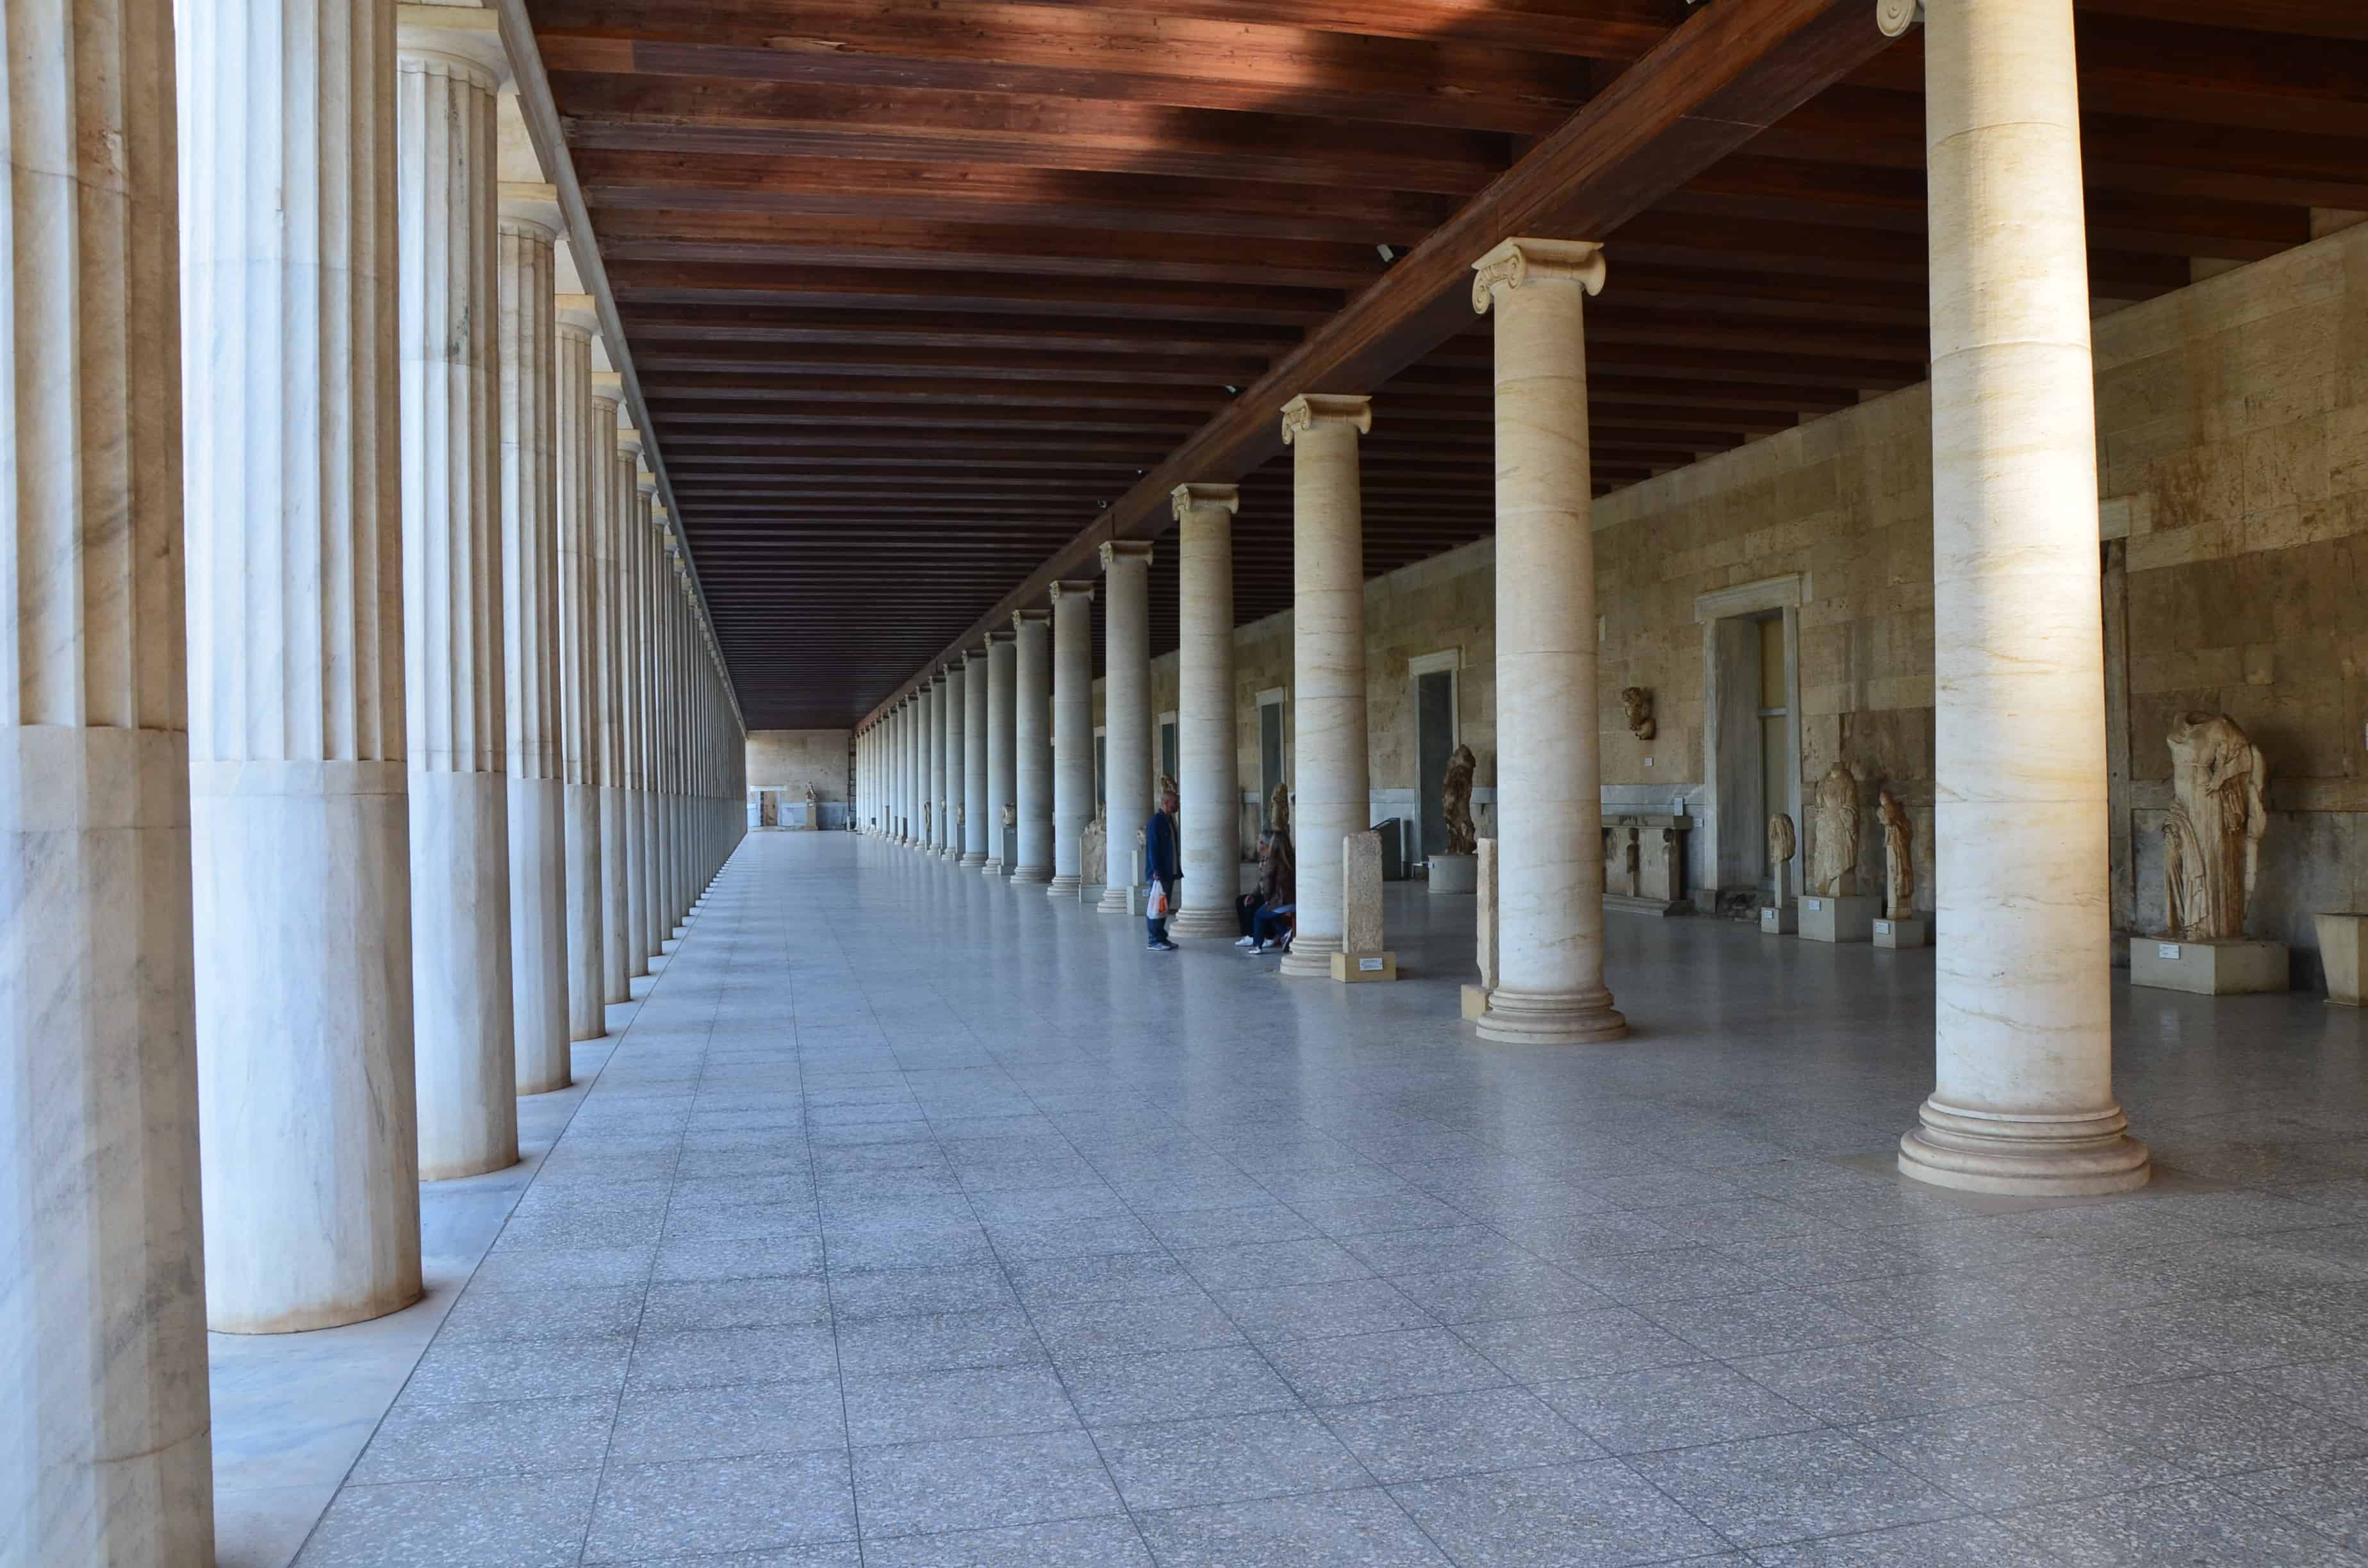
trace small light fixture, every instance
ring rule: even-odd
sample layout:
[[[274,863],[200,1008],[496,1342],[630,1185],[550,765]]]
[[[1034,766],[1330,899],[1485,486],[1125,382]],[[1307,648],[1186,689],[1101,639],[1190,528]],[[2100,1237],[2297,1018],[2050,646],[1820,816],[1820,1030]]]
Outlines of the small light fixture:
[[[1231,384],[1225,384],[1222,389],[1228,396],[1238,395],[1242,389],[1238,385]]]

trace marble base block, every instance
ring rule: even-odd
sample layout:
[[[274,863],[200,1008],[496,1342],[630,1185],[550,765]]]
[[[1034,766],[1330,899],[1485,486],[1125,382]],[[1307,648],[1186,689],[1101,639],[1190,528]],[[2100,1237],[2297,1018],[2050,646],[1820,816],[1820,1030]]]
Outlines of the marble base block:
[[[1483,985],[1467,983],[1461,986],[1461,1017],[1467,1021],[1476,1021],[1485,1016],[1488,1009],[1489,989]]]
[[[1390,951],[1370,952],[1341,951],[1329,954],[1331,980],[1338,983],[1351,983],[1395,981],[1398,977],[1395,953]]]
[[[1831,943],[1869,941],[1872,937],[1872,925],[1881,905],[1878,899],[1870,895],[1804,895],[1798,902],[1799,935],[1804,939]]]
[[[1429,890],[1434,893],[1472,894],[1477,890],[1477,855],[1436,854],[1429,858]]]
[[[2290,989],[2287,947],[2282,943],[2237,938],[2210,941],[2170,941],[2140,937],[2131,944],[2131,980],[2133,984],[2206,995],[2284,992]]]
[[[1919,949],[1927,946],[1928,933],[1926,923],[1920,919],[1894,919],[1877,918],[1872,924],[1872,940],[1874,947],[1887,949]]]
[[[2362,1006],[2362,984],[2363,971],[2368,971],[2368,916],[2366,914],[2320,914],[2314,916],[2328,992],[2328,1001],[2336,1005],[2357,1007]]]
[[[1798,929],[1798,915],[1797,905],[1789,903],[1781,905],[1761,905],[1759,911],[1759,923],[1761,934],[1771,935],[1794,934]]]

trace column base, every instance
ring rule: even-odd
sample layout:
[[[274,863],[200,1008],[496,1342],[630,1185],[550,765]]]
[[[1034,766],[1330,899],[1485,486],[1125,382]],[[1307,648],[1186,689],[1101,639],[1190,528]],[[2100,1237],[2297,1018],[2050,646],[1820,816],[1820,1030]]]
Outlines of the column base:
[[[984,876],[1001,879],[1006,873],[1005,868],[999,859],[987,859],[983,862],[980,869]]]
[[[1104,915],[1127,915],[1139,913],[1135,889],[1125,882],[1105,883],[1103,893],[1095,907],[1097,913]],[[1171,933],[1175,927],[1171,922]]]
[[[1478,1038],[1509,1043],[1531,1044],[1583,1044],[1623,1040],[1629,1032],[1625,1017],[1612,1006],[1610,991],[1601,988],[1581,993],[1530,993],[1501,986],[1487,994],[1486,1010],[1474,1025]]]
[[[982,852],[966,852],[961,858],[958,863],[959,869],[974,870],[981,869],[985,864],[985,855]]]
[[[1079,896],[1080,878],[1074,874],[1060,874],[1053,877],[1046,885],[1047,897],[1076,899]]]
[[[1048,882],[1052,880],[1052,871],[1048,867],[1020,865],[1010,873],[1010,881],[1016,885],[1037,885]]]
[[[962,858],[962,853],[954,847],[949,846],[940,851],[940,858],[959,863]]]
[[[1171,937],[1189,939],[1222,937],[1229,941],[1237,939],[1240,936],[1238,916],[1232,910],[1189,903],[1176,914],[1169,926]],[[1319,964],[1323,973],[1329,974],[1327,960]],[[1290,960],[1284,960],[1287,971]]]
[[[2056,1116],[1988,1113],[1948,1108],[1930,1098],[1920,1109],[1920,1125],[1901,1137],[1897,1165],[1902,1176],[1938,1187],[1990,1194],[2038,1197],[2102,1196],[2143,1187],[2150,1177],[2150,1154],[2144,1143],[2126,1136],[2126,1119],[2117,1106],[2094,1113]]]
[[[1345,950],[1342,939],[1338,937],[1326,938],[1303,935],[1293,938],[1290,950],[1281,961],[1278,972],[1288,978],[1330,980],[1332,973],[1331,957]]]

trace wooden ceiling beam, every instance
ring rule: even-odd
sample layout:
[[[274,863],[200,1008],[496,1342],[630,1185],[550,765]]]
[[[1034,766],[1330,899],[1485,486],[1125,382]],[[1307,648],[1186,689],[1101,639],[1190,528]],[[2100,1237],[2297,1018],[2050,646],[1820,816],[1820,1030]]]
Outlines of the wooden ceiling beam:
[[[1336,290],[1281,287],[1254,290],[1217,285],[1099,278],[1051,278],[1008,274],[690,263],[665,265],[644,262],[609,262],[607,270],[620,304],[713,304],[735,311],[747,306],[876,311],[954,309],[992,313],[1053,311],[1071,315],[1146,316],[1170,321],[1295,327],[1314,326],[1327,319],[1340,299]]]

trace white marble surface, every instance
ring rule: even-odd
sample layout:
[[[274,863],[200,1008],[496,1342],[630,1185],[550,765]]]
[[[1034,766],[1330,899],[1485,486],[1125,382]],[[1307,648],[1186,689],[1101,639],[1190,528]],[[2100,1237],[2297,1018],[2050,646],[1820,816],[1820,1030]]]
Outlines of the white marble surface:
[[[626,917],[626,822],[622,720],[622,615],[619,550],[625,508],[620,501],[617,452],[621,387],[614,372],[595,372],[591,379],[587,498],[594,560],[594,600],[590,624],[597,638],[594,715],[590,733],[598,753],[602,988],[603,1006],[629,1000],[632,943]]]
[[[1008,811],[1016,810],[1016,698],[1017,650],[1015,635],[998,631],[989,633],[987,659],[986,820],[980,825],[986,846],[981,869],[984,875],[1000,876],[1008,869],[1003,865],[1005,838],[1003,823]]]
[[[1940,1185],[2020,1194],[2105,1193],[2145,1183],[2148,1153],[2128,1136],[2112,1085],[2108,816],[2092,363],[2073,22],[2069,0],[1987,0],[1930,7],[1926,32],[1934,484],[1935,922],[1939,933],[1935,1090],[1900,1151],[1904,1173]]]
[[[1100,913],[1123,916],[1131,914],[1130,890],[1141,872],[1130,865],[1135,838],[1153,809],[1154,736],[1150,676],[1148,578],[1154,547],[1147,542],[1105,542],[1100,550],[1103,571],[1105,669],[1105,768],[1102,858],[1099,864],[1081,865],[1079,876],[1100,881],[1104,887],[1097,906]]]
[[[966,809],[968,701],[966,661],[958,661],[946,666],[945,686],[948,719],[945,752],[946,797],[948,803],[948,829],[943,840],[941,857],[958,861],[963,854],[968,813]]]
[[[1234,940],[1239,934],[1230,898],[1224,897],[1240,858],[1238,813],[1234,808],[1237,770],[1234,678],[1233,522],[1239,506],[1237,485],[1189,484],[1178,487],[1170,499],[1178,525],[1179,623],[1178,737],[1184,904],[1168,929],[1177,938],[1212,937]],[[1114,842],[1133,844],[1133,833],[1113,835]]]
[[[563,759],[567,1025],[571,1041],[599,1038],[604,1029],[599,803],[600,750],[598,733],[601,667],[597,612],[598,563],[596,541],[602,496],[594,453],[594,407],[591,396],[591,335],[595,319],[584,297],[570,296],[558,309],[555,335],[555,497]]]
[[[1089,582],[1064,582],[1053,585],[1052,738],[1053,875],[1047,888],[1048,896],[1076,898],[1079,885],[1081,836],[1093,813],[1094,750],[1091,714],[1092,688],[1092,604],[1095,585]]]
[[[1508,240],[1475,262],[1475,305],[1494,314],[1497,692],[1497,982],[1477,1030],[1484,1038],[1532,1044],[1617,1040],[1627,1028],[1604,982],[1597,631],[1584,301],[1604,283],[1601,247],[1577,241]]]
[[[985,649],[972,649],[964,653],[964,736],[963,757],[965,809],[962,868],[973,869],[984,866],[986,858],[987,824],[991,819],[988,800],[988,662]]]
[[[1281,971],[1300,978],[1329,978],[1331,954],[1343,950],[1342,843],[1347,835],[1365,830],[1369,794],[1368,728],[1364,660],[1362,524],[1359,463],[1359,436],[1371,428],[1370,400],[1360,395],[1295,398],[1283,413],[1284,439],[1293,448],[1293,597],[1294,843],[1299,854],[1297,936]]]
[[[208,1313],[215,1327],[274,1332],[351,1322],[404,1307],[419,1294],[417,1160],[412,1035],[396,347],[393,5],[385,0],[333,7],[249,0],[194,9],[179,22],[182,291],[193,915]]]
[[[1051,611],[1022,610],[1014,615],[1016,642],[1014,748],[1016,773],[1017,863],[1009,874],[1014,884],[1038,884],[1049,881],[1053,873],[1053,760],[1050,731],[1052,683]]]

